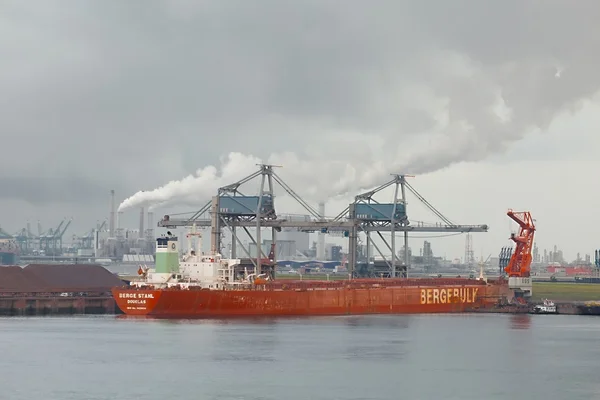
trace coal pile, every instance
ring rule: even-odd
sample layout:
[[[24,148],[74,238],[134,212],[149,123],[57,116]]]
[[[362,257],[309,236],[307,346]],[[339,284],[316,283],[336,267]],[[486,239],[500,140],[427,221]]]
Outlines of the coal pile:
[[[122,286],[126,284],[115,275],[100,265],[70,264],[31,264],[23,268],[15,266],[0,267],[0,292],[5,293],[26,292],[30,293],[41,292],[107,292],[116,286]]]
[[[38,277],[18,266],[9,266],[5,267],[0,267],[0,292],[8,293],[19,292],[35,292],[44,291],[45,284]]]

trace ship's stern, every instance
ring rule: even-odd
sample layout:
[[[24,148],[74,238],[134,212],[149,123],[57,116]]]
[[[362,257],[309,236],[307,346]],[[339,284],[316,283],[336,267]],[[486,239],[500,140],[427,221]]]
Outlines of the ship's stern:
[[[144,289],[126,288],[119,287],[111,289],[116,304],[123,313],[127,315],[150,315],[158,303],[161,293],[159,290],[149,289]]]

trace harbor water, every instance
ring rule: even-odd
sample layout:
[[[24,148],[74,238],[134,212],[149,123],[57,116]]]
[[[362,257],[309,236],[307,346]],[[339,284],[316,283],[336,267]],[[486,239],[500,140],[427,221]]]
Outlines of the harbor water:
[[[205,399],[233,400],[302,399],[320,400],[399,399],[520,399],[569,400],[600,398],[600,348],[597,344],[600,333],[600,317],[556,315],[483,315],[426,315],[304,318],[296,319],[168,321],[109,316],[0,318],[0,375],[2,379],[0,399],[23,400]]]

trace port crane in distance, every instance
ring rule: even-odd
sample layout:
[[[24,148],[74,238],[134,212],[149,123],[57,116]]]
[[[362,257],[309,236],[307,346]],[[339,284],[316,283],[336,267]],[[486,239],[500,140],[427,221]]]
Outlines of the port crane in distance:
[[[515,212],[509,208],[507,215],[519,225],[519,234],[512,233],[510,239],[517,244],[505,270],[509,280],[509,289],[514,290],[516,299],[520,299],[530,298],[532,294],[532,283],[530,275],[532,258],[532,253],[534,237],[536,229],[535,224],[530,212]]]

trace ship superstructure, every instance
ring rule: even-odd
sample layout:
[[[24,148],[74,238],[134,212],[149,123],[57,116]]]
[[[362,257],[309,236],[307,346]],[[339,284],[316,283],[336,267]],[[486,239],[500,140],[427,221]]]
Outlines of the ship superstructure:
[[[241,266],[241,259],[225,259],[218,253],[205,254],[202,250],[202,236],[193,225],[191,232],[187,234],[188,249],[180,258],[179,238],[169,233],[156,239],[155,268],[151,269],[141,267],[138,271],[141,279],[132,281],[131,285],[139,288],[146,287],[157,289],[173,288],[184,289],[192,288],[197,289],[222,289],[255,284],[257,280],[268,280],[269,276],[265,274],[257,276]]]

